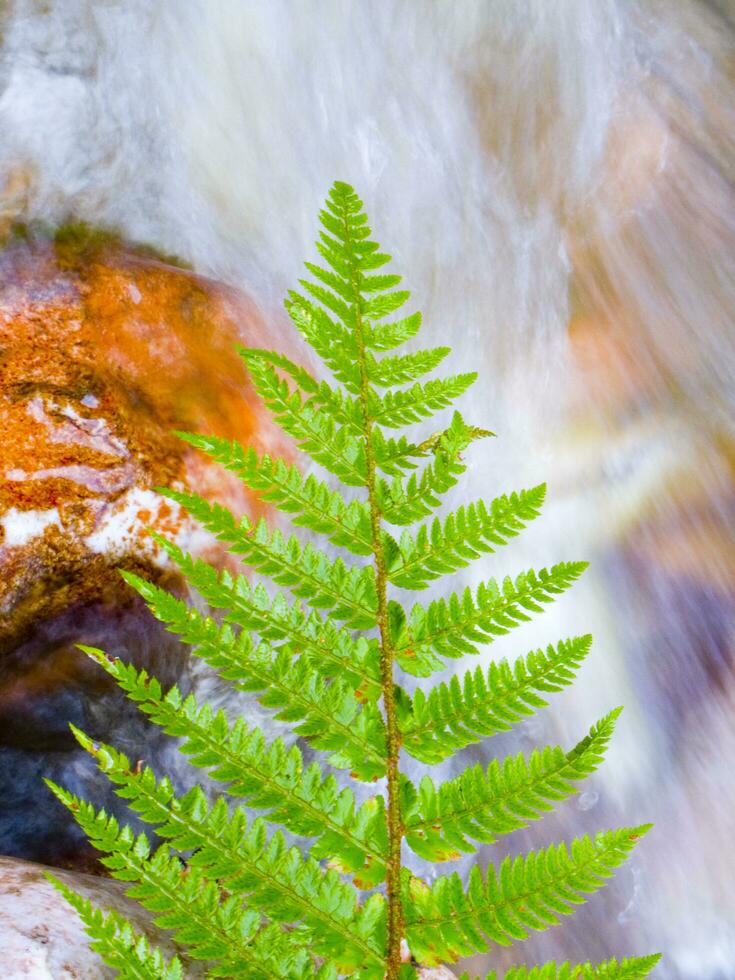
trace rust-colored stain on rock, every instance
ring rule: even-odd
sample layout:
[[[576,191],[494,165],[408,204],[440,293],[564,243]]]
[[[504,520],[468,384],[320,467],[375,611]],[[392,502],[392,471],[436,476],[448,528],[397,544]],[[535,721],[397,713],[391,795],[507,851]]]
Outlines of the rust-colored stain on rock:
[[[15,236],[0,256],[0,651],[16,642],[35,617],[53,615],[75,601],[107,600],[121,592],[116,566],[150,569],[156,551],[144,531],[147,524],[173,535],[180,531],[184,516],[152,492],[154,486],[187,483],[204,494],[215,495],[240,511],[249,504],[239,484],[205,462],[173,435],[177,429],[214,433],[248,443],[256,438],[260,422],[252,410],[252,394],[235,344],[256,342],[263,328],[254,308],[243,294],[106,238],[75,234],[55,238],[27,234]]]

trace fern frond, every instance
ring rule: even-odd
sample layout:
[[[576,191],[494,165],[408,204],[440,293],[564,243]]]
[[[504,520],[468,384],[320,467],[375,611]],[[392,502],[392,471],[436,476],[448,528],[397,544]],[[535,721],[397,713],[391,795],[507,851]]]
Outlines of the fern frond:
[[[362,500],[345,501],[341,494],[311,474],[305,478],[297,467],[266,455],[261,456],[254,450],[222,438],[181,432],[177,433],[183,441],[203,451],[214,461],[219,463],[239,478],[250,489],[254,491],[265,501],[276,504],[281,510],[292,515],[293,524],[325,535],[335,544],[341,546],[358,555],[370,555],[372,546],[369,506]]]
[[[369,950],[360,929],[363,911],[357,904],[357,890],[345,882],[335,870],[325,869],[312,857],[304,857],[296,847],[289,847],[280,831],[268,838],[264,820],[259,818],[250,823],[244,808],[229,809],[222,796],[210,807],[202,790],[197,786],[178,799],[168,778],[158,781],[150,767],[135,773],[126,757],[109,746],[97,744],[75,728],[74,733],[82,746],[95,757],[99,766],[119,788],[117,792],[145,822],[154,825],[157,833],[179,852],[192,852],[186,865],[218,882],[227,895],[247,899],[247,905],[279,923],[299,925],[297,931],[288,933],[302,946],[308,943],[312,951],[343,963],[362,962]],[[376,896],[378,906],[382,906],[382,898]]]
[[[416,312],[406,317],[390,323],[369,323],[363,325],[363,339],[366,347],[371,350],[384,351],[395,349],[414,337],[418,332],[422,323],[422,317],[420,312]]]
[[[503,731],[510,730],[518,721],[533,714],[548,703],[541,695],[559,691],[572,682],[577,671],[590,650],[592,637],[586,635],[557,643],[556,647],[549,645],[546,651],[537,650],[517,659],[512,666],[504,659],[490,664],[485,672],[479,667],[460,678],[454,676],[448,683],[442,682],[426,694],[418,689],[399,717],[403,746],[410,755],[424,763],[435,764],[447,759],[460,749]]]
[[[449,347],[438,347],[403,355],[386,355],[379,359],[368,353],[366,357],[366,366],[368,379],[372,384],[385,388],[392,387],[414,381],[435,369],[445,358],[451,352]]]
[[[268,743],[259,728],[251,728],[240,718],[231,725],[222,710],[215,714],[207,704],[200,706],[192,695],[183,698],[176,686],[164,694],[158,682],[144,671],[114,660],[91,648],[82,647],[85,652],[103,666],[141,711],[168,734],[184,739],[182,749],[194,766],[208,770],[210,778],[225,783],[228,794],[246,801],[251,808],[268,810],[268,820],[302,836],[324,836],[320,847],[311,849],[314,856],[334,855],[349,870],[368,874],[370,868],[384,861],[385,853],[383,830],[380,820],[382,803],[374,798],[356,809],[354,796],[350,790],[340,788],[333,775],[324,776],[317,762],[305,768],[302,753],[296,745],[288,749],[279,737]]]
[[[159,927],[172,931],[175,941],[186,946],[189,955],[196,959],[217,961],[223,976],[239,977],[262,973],[272,977],[272,963],[287,963],[300,951],[294,937],[279,930],[269,930],[266,946],[260,938],[261,915],[253,910],[245,909],[236,896],[223,897],[215,882],[208,878],[194,865],[186,865],[164,845],[153,852],[146,834],[135,834],[129,826],[121,826],[114,817],[48,781],[49,787],[60,802],[68,808],[93,845],[107,856],[100,859],[116,879],[131,883],[126,893],[156,915],[154,921]]]
[[[281,378],[273,367],[258,356],[245,351],[243,355],[248,365],[250,377],[259,395],[283,430],[293,437],[304,452],[347,485],[361,487],[366,486],[367,468],[364,443],[348,427],[340,426],[322,406],[303,399],[297,389],[291,389],[287,381]]]
[[[454,593],[447,599],[435,600],[426,607],[417,604],[412,607],[408,620],[397,625],[392,635],[397,660],[403,669],[418,676],[425,676],[445,666],[438,656],[457,658],[466,653],[477,653],[477,645],[491,643],[495,637],[506,634],[517,625],[530,619],[529,613],[542,611],[543,605],[570,587],[587,567],[586,562],[565,562],[537,572],[530,570],[517,576],[515,580],[506,577],[501,586],[493,579],[481,584],[474,595],[468,586],[461,595]]]
[[[123,916],[111,909],[105,912],[93,906],[91,902],[75,892],[64,883],[49,873],[47,878],[74,909],[81,920],[90,939],[90,948],[99,954],[107,965],[118,971],[117,976],[125,980],[183,980],[181,961],[176,955],[167,962],[161,950],[151,945],[146,937],[137,931]],[[267,977],[268,973],[253,974],[259,977]]]
[[[487,507],[482,501],[462,507],[442,520],[435,518],[431,525],[422,525],[414,537],[405,531],[399,542],[399,556],[389,569],[389,579],[394,585],[409,589],[423,589],[432,580],[466,566],[483,553],[492,553],[496,546],[504,545],[538,515],[545,493],[545,484],[530,490],[496,498]]]
[[[250,567],[281,585],[286,585],[297,598],[303,599],[316,609],[329,610],[332,619],[345,621],[346,626],[353,629],[370,630],[377,623],[377,598],[373,566],[346,565],[341,558],[332,559],[309,543],[303,546],[296,536],[285,537],[279,529],[271,530],[264,519],[254,525],[246,515],[237,520],[228,509],[194,494],[177,491],[162,491],[163,495],[176,502],[216,537],[230,545],[230,552],[241,556]]]
[[[500,836],[526,826],[531,821],[554,809],[553,804],[577,792],[573,784],[594,772],[601,762],[621,709],[617,709],[603,718],[577,746],[567,753],[557,746],[533,751],[529,757],[521,753],[501,761],[494,759],[486,769],[476,764],[457,777],[436,787],[429,776],[423,778],[417,791],[412,787],[404,793],[404,821],[407,843],[421,857],[434,861],[455,860],[464,852],[472,853],[476,848],[469,840],[492,844]]]
[[[121,575],[145,600],[154,616],[185,643],[194,647],[195,654],[213,666],[223,677],[236,683],[245,690],[262,690],[259,684],[270,677],[271,662],[277,654],[271,645],[263,641],[257,645],[249,633],[235,630],[228,624],[219,624],[167,591],[129,572],[122,571]],[[376,702],[380,695],[378,650],[367,643],[356,642],[351,650],[355,659],[308,659],[309,666],[324,679],[338,673],[339,680],[355,692],[361,702]]]
[[[615,958],[595,965],[590,962],[573,965],[568,962],[558,965],[553,962],[531,968],[525,967],[514,967],[505,973],[502,980],[644,980],[661,959],[660,953],[642,957],[627,958],[619,962]],[[493,972],[486,976],[484,980],[501,980],[499,973]],[[469,974],[464,973],[459,980],[469,980]]]
[[[368,682],[375,679],[375,675],[367,672],[375,662],[375,640],[362,637],[354,639],[349,631],[323,619],[314,612],[309,613],[299,606],[288,602],[281,593],[272,598],[262,586],[252,586],[243,575],[233,576],[228,572],[220,572],[202,560],[194,560],[173,543],[154,534],[154,538],[167,553],[184,574],[189,582],[212,607],[227,610],[227,620],[249,631],[257,631],[264,639],[285,644],[291,652],[304,651],[321,659],[330,661],[335,671],[345,668],[360,671]],[[331,671],[325,669],[324,673],[331,676]]]
[[[445,378],[431,380],[423,384],[416,383],[408,390],[388,391],[381,398],[373,393],[368,402],[371,416],[376,424],[391,428],[399,428],[419,421],[430,416],[449,405],[469,388],[477,378],[477,373],[468,373]]]
[[[491,944],[506,946],[528,937],[530,930],[542,930],[559,923],[559,916],[569,914],[590,895],[601,888],[650,827],[646,825],[601,833],[593,840],[587,836],[576,838],[570,845],[560,844],[514,858],[506,857],[497,872],[491,865],[484,876],[476,866],[472,869],[466,890],[458,874],[439,878],[431,887],[407,874],[405,888],[407,941],[414,956],[425,965],[452,962],[478,952],[487,952]]]
[[[153,532],[153,540],[207,608],[204,612],[132,574],[123,575],[161,622],[226,683],[253,696],[309,746],[303,750],[172,688],[167,690],[145,671],[83,646],[151,722],[180,742],[179,748],[223,790],[194,788],[179,795],[170,779],[73,729],[130,810],[167,842],[153,853],[148,838],[50,783],[99,850],[106,865],[193,957],[207,960],[207,976],[337,980],[344,974],[367,980],[410,980],[420,969],[507,944],[556,923],[603,885],[648,827],[617,830],[548,847],[471,873],[466,887],[457,874],[422,883],[401,864],[403,843],[428,862],[448,861],[529,824],[569,797],[602,760],[619,711],[608,714],[569,752],[554,745],[468,768],[441,785],[427,775],[416,787],[400,769],[401,752],[431,766],[529,716],[572,681],[591,644],[588,635],[532,652],[511,664],[504,660],[410,695],[397,683],[396,668],[424,677],[530,619],[574,583],[586,564],[568,562],[403,608],[398,589],[419,590],[507,543],[540,511],[544,486],[460,507],[445,517],[432,516],[466,468],[463,455],[472,443],[493,433],[467,423],[458,411],[423,441],[399,430],[446,410],[476,379],[471,373],[429,378],[449,349],[398,349],[417,334],[422,316],[403,310],[410,297],[372,235],[361,200],[349,185],[336,182],[320,214],[319,256],[284,304],[293,323],[327,370],[325,380],[278,351],[240,350],[255,391],[298,448],[349,489],[342,490],[289,462],[217,437],[185,434],[181,438],[238,477],[256,496],[351,555],[334,557],[329,547],[242,517],[183,488],[162,492],[242,560],[247,575],[213,567]],[[139,975],[180,980],[179,961],[168,963],[125,923],[71,897],[114,962]],[[581,977],[635,980],[649,972],[655,956],[600,964],[518,967],[505,980],[570,980]],[[356,781],[384,780],[385,793],[363,786],[359,798],[303,755],[313,749]]]
[[[441,497],[456,484],[458,479],[466,470],[461,454],[472,442],[493,434],[486,430],[467,425],[459,413],[455,412],[451,423],[448,428],[419,447],[423,455],[433,454],[433,461],[426,466],[420,475],[412,474],[405,480],[396,477],[390,484],[383,480],[377,481],[376,496],[383,517],[388,523],[402,526],[411,524],[429,515],[441,502]]]

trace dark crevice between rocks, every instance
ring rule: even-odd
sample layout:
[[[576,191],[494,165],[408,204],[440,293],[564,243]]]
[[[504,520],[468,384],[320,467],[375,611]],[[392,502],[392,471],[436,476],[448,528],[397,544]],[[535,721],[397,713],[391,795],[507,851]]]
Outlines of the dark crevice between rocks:
[[[166,687],[175,684],[188,691],[187,651],[153,619],[141,603],[135,602],[123,608],[102,604],[78,605],[40,624],[13,651],[6,651],[0,662],[0,854],[58,867],[105,875],[100,859],[66,809],[54,799],[43,780],[49,778],[138,829],[143,829],[87,754],[78,745],[69,728],[70,721],[97,741],[111,742],[136,763],[140,760],[162,775],[167,772],[176,781],[176,769],[184,770],[174,742],[149,723],[106,674],[77,648],[78,643],[89,644],[153,672]]]

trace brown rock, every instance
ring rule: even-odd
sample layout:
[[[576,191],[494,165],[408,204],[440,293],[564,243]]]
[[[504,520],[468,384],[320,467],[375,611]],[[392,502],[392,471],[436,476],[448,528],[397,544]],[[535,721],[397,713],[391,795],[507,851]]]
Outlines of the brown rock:
[[[175,428],[208,432],[252,442],[259,422],[253,412],[244,366],[235,349],[236,342],[253,343],[263,328],[254,308],[242,294],[83,229],[71,229],[52,240],[38,235],[16,236],[0,257],[0,553],[0,652],[16,644],[35,620],[52,616],[75,602],[117,599],[121,591],[116,566],[155,568],[164,564],[145,532],[146,524],[185,538],[195,532],[178,511],[153,494],[153,486],[188,483],[205,494],[215,492],[239,510],[247,504],[240,486],[206,464],[173,435]],[[213,547],[199,536],[198,547]]]

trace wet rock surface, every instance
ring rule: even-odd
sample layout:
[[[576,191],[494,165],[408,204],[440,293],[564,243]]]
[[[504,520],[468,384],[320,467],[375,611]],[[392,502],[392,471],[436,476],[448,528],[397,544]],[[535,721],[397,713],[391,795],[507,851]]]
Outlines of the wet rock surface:
[[[235,349],[237,343],[257,344],[261,323],[244,295],[80,226],[51,236],[29,231],[15,235],[0,256],[0,564],[0,854],[96,872],[97,858],[42,782],[46,776],[116,812],[122,807],[68,732],[70,720],[100,740],[112,741],[130,755],[167,768],[177,754],[174,744],[160,735],[77,648],[78,642],[98,646],[155,673],[165,683],[190,688],[193,675],[184,650],[154,620],[118,574],[120,568],[132,569],[177,591],[184,587],[145,530],[153,526],[198,556],[224,561],[220,545],[153,490],[158,485],[189,486],[240,511],[256,509],[239,484],[205,461],[174,435],[174,430],[205,431],[249,443],[260,439],[262,421],[254,413],[244,366]]]
[[[234,343],[256,333],[257,317],[242,295],[83,231],[73,230],[53,241],[35,237],[17,238],[0,256],[0,449],[0,651],[11,649],[39,618],[47,618],[80,601],[109,601],[119,596],[120,582],[115,566],[162,565],[144,530],[150,524],[170,535],[194,531],[170,505],[155,496],[153,487],[187,482],[206,491],[214,488],[211,472],[172,434],[174,429],[202,430],[249,441],[256,431],[244,369]],[[217,489],[237,497],[241,492],[232,484]]]

